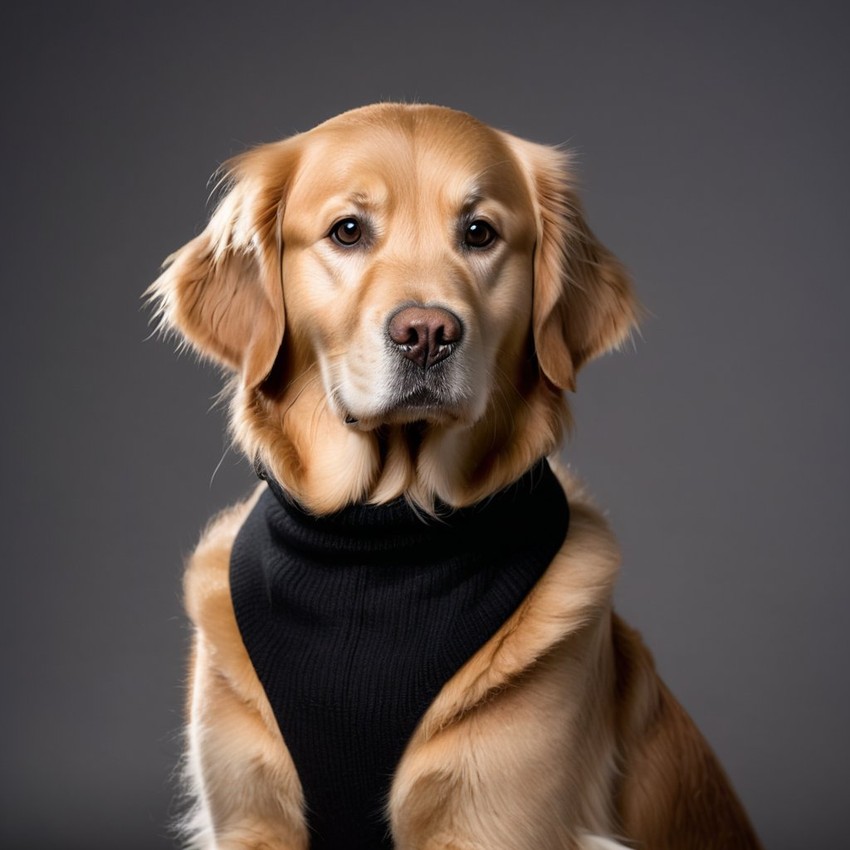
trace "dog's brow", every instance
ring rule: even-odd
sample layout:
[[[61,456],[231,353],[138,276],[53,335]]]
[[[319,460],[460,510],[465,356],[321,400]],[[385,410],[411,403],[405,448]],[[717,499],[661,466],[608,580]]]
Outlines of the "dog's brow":
[[[484,199],[484,195],[476,188],[467,193],[462,203],[461,207],[464,212],[468,212],[481,203]]]
[[[385,205],[386,201],[386,193],[372,193],[361,190],[356,190],[347,195],[346,200],[347,202],[365,209],[371,209]]]

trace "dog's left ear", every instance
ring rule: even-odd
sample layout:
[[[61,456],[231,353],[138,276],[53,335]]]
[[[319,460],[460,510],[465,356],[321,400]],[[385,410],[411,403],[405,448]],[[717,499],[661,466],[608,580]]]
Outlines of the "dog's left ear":
[[[198,352],[239,373],[244,386],[257,386],[270,373],[283,338],[285,323],[282,272],[282,216],[287,186],[295,167],[297,149],[291,140],[255,148],[226,164],[224,171],[228,189],[203,232],[168,258],[163,273],[146,293],[155,303],[163,326],[178,331]]]
[[[588,226],[578,197],[572,185],[568,155],[557,149],[508,136],[507,141],[518,157],[527,177],[537,218],[537,238],[534,261],[533,308],[533,331],[536,354],[542,372],[550,382],[560,388],[575,390],[576,373],[585,362],[621,344],[636,324],[639,310],[628,274],[620,263],[598,240]]]

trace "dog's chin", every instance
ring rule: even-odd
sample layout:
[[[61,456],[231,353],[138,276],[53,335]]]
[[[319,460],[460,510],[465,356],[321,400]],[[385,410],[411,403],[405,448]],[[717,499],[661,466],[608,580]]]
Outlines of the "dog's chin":
[[[367,409],[359,410],[353,405],[337,404],[341,410],[343,422],[350,427],[365,431],[371,431],[384,426],[405,425],[420,423],[432,425],[459,425],[472,424],[475,418],[472,412],[472,406],[467,400],[447,399],[440,394],[426,389],[420,389],[391,400],[377,409]]]
[[[363,431],[372,431],[385,426],[404,425],[419,423],[430,425],[458,425],[471,424],[473,420],[464,410],[454,407],[431,405],[403,405],[395,407],[387,408],[377,412],[365,412],[360,414],[349,411],[343,415],[344,425]]]

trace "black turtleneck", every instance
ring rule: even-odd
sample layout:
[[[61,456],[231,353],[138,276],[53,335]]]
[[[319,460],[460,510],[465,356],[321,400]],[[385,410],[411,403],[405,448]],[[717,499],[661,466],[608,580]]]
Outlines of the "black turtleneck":
[[[393,847],[383,812],[394,770],[417,724],[444,684],[503,624],[536,583],[565,539],[569,515],[566,497],[545,460],[507,488],[474,506],[456,510],[438,506],[439,519],[422,517],[402,498],[384,506],[355,505],[319,518],[303,511],[272,480],[236,537],[231,558],[231,590],[236,617],[245,646],[266,693],[303,785],[313,850],[376,850]]]

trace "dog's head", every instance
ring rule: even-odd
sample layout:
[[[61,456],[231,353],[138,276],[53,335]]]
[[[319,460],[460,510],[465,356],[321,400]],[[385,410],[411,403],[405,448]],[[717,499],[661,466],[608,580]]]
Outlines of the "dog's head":
[[[228,188],[205,231],[173,255],[151,291],[166,326],[176,328],[197,350],[233,371],[232,425],[238,443],[310,509],[323,513],[357,500],[386,501],[403,494],[427,508],[437,497],[455,506],[470,503],[504,486],[558,445],[567,416],[561,390],[574,387],[576,372],[584,362],[622,342],[635,320],[636,307],[626,273],[589,230],[571,184],[568,160],[562,152],[493,130],[463,113],[435,106],[382,104],[348,112],[298,136],[252,150],[230,163],[226,171]]]

